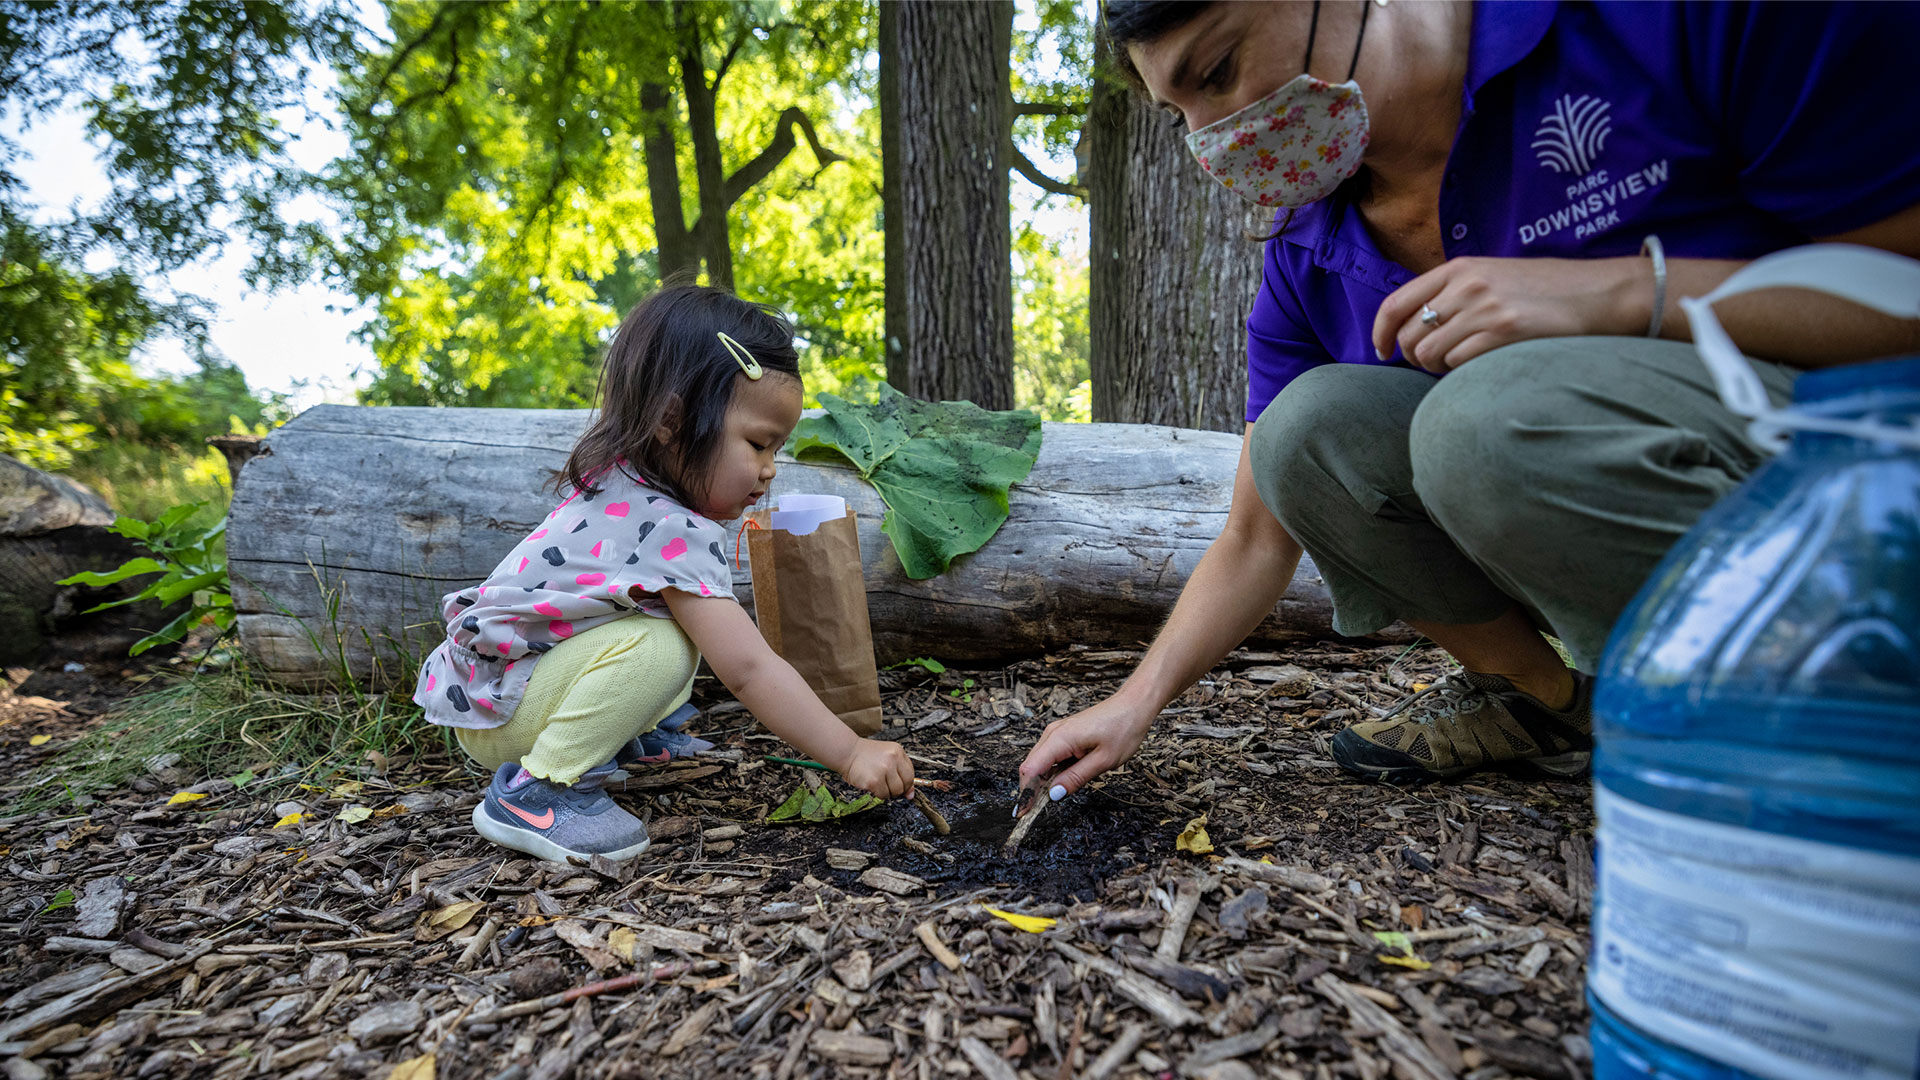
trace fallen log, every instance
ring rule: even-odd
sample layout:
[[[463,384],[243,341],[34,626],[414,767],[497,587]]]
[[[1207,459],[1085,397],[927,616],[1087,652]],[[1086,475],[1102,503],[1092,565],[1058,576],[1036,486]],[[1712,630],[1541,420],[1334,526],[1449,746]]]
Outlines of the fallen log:
[[[0,665],[35,664],[51,654],[70,659],[120,659],[134,642],[167,623],[178,611],[145,602],[85,615],[95,605],[135,594],[151,579],[137,578],[105,587],[65,586],[57,582],[81,571],[107,571],[145,553],[131,541],[106,530],[116,518],[112,508],[94,491],[65,477],[42,472],[10,458],[0,456]]]
[[[324,406],[307,411],[271,435],[236,490],[229,518],[228,551],[241,642],[267,674],[298,686],[324,683],[346,672],[377,685],[402,685],[441,635],[438,606],[442,594],[476,583],[541,520],[554,501],[541,486],[561,464],[588,415],[583,411]],[[1197,561],[1224,524],[1240,445],[1236,435],[1145,425],[1048,423],[1035,470],[1011,492],[1011,518],[984,547],[932,580],[909,580],[879,526],[885,505],[850,468],[783,458],[773,491],[843,495],[858,514],[873,636],[881,664],[921,655],[959,663],[1001,662],[1076,645],[1129,645],[1151,638]],[[1328,595],[1311,561],[1304,558],[1285,597],[1248,640],[1258,646],[1332,636]],[[736,568],[736,595],[751,606],[751,565]]]

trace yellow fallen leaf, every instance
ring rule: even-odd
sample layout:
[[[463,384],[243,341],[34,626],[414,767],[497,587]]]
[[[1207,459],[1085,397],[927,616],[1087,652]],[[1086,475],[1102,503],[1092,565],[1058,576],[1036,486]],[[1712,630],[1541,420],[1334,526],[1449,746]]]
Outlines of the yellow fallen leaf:
[[[297,824],[303,820],[308,815],[298,812],[294,812],[286,815],[280,818],[272,827],[276,829]]]
[[[41,746],[51,741],[52,736],[44,734],[31,736],[29,740],[29,745],[35,747]]]
[[[478,913],[486,908],[486,901],[460,901],[437,910],[428,915],[427,924],[435,929],[450,933],[463,927]]]
[[[1003,920],[1020,930],[1030,933],[1039,933],[1056,925],[1057,919],[1006,912],[989,907],[982,907],[986,912]]]
[[[168,799],[166,805],[173,806],[207,798],[207,793],[201,793],[186,791],[181,791],[176,793]]]
[[[1424,691],[1429,688],[1430,684],[1423,682],[1415,682],[1411,684],[1411,688],[1416,692]]]
[[[332,789],[329,795],[339,798],[351,798],[357,796],[364,788],[364,782],[355,780],[343,782]]]
[[[345,823],[353,824],[365,821],[372,817],[374,812],[371,808],[361,805],[352,805],[344,809],[337,815],[337,819]]]
[[[1214,849],[1206,830],[1206,816],[1191,819],[1176,839],[1176,849],[1202,855],[1211,853]]]
[[[629,928],[622,926],[610,930],[606,948],[623,962],[630,964],[634,962],[634,953],[637,943],[637,935]]]
[[[387,1080],[435,1080],[436,1074],[435,1053],[429,1053],[397,1063],[388,1075]]]
[[[396,803],[373,811],[373,817],[383,819],[406,814],[410,811],[405,805]]]
[[[1388,948],[1399,950],[1399,954],[1376,954],[1376,958],[1380,962],[1409,968],[1417,971],[1430,969],[1431,964],[1414,954],[1411,940],[1405,932],[1395,931],[1374,931],[1373,936]]]

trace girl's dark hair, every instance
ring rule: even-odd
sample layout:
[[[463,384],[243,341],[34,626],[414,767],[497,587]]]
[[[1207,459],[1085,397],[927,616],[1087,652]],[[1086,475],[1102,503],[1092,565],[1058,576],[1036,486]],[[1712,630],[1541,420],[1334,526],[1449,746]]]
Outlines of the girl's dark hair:
[[[623,321],[605,351],[596,397],[599,409],[552,485],[597,495],[595,478],[615,465],[696,511],[710,487],[713,464],[741,367],[717,337],[724,332],[745,348],[766,372],[800,378],[792,325],[771,308],[742,300],[726,289],[682,284],[661,289],[636,306]],[[662,425],[677,432],[669,446],[654,437]]]

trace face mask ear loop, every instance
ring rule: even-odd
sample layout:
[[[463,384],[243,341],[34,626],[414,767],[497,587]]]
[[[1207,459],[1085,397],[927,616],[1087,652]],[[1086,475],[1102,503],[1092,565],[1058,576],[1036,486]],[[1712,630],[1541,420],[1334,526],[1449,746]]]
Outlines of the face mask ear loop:
[[[1346,80],[1349,82],[1353,81],[1364,38],[1365,28],[1373,6],[1372,0],[1366,0],[1363,4],[1363,16]]]
[[[1305,58],[1302,67],[1303,72],[1310,71],[1313,52],[1317,34],[1317,24],[1320,7],[1320,0],[1314,0],[1310,25],[1310,31]]]

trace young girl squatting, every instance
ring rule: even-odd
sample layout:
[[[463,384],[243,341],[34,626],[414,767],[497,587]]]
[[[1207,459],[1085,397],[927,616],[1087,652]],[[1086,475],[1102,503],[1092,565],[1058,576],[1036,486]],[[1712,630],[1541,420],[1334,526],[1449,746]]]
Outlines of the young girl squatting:
[[[825,707],[792,667],[773,652],[732,593],[720,522],[738,518],[765,495],[775,475],[774,458],[801,416],[803,392],[791,328],[784,320],[723,290],[685,285],[656,292],[627,316],[608,348],[600,377],[599,410],[554,483],[566,499],[477,586],[443,598],[448,637],[423,663],[414,699],[433,723],[452,727],[464,751],[495,773],[472,819],[477,832],[498,844],[553,861],[597,855],[618,861],[638,856],[650,843],[644,825],[605,793],[604,782],[622,764],[663,761],[708,745],[660,727],[682,715],[702,656],[727,688],[771,731],[864,790],[889,799],[911,794],[914,769],[898,744],[859,738]]]

